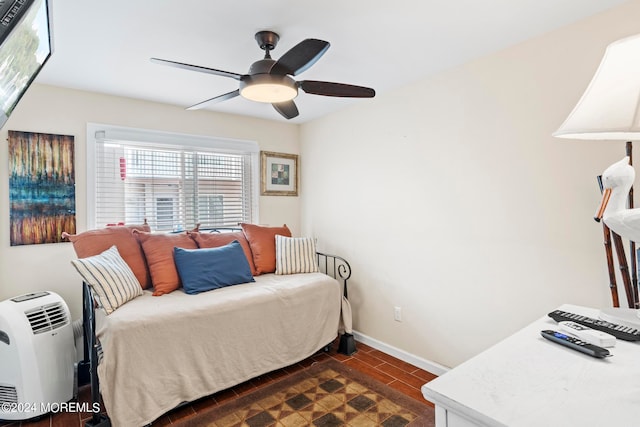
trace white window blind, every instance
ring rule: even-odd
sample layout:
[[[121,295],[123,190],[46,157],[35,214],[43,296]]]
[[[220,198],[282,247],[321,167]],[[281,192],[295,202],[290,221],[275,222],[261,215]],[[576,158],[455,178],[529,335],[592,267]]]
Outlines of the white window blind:
[[[251,222],[255,217],[254,208],[257,204],[257,149],[246,149],[245,144],[234,150],[223,144],[204,144],[198,139],[194,145],[189,137],[170,134],[165,135],[169,141],[153,142],[153,131],[140,141],[134,141],[111,137],[108,132],[97,132],[94,145],[95,157],[95,228],[116,224],[141,224],[146,220],[153,231],[178,231],[192,229],[197,223],[202,228],[235,226],[241,222]]]

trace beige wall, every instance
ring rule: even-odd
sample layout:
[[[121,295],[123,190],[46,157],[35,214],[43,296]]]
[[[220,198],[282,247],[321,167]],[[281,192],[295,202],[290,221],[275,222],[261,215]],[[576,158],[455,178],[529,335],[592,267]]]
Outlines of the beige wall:
[[[354,270],[349,292],[354,308],[354,328],[363,334],[421,358],[453,367],[563,303],[572,303],[598,307],[610,305],[601,227],[591,219],[600,197],[595,177],[624,154],[624,143],[557,140],[551,136],[573,108],[594,73],[608,42],[639,32],[640,2],[631,2],[612,11],[385,94],[301,127],[303,234],[316,236],[321,249],[347,256]],[[403,322],[393,321],[393,306],[402,307]]]
[[[40,85],[33,85],[0,132],[0,140],[7,141],[7,130],[15,130],[75,135],[76,152],[76,196],[77,226],[79,231],[86,230],[86,126],[88,122],[244,140],[256,141],[263,150],[298,154],[298,126],[284,123],[202,111],[192,112],[173,106]],[[11,247],[9,241],[8,180],[7,143],[0,152],[0,300],[24,293],[40,290],[50,290],[58,293],[68,302],[74,319],[81,316],[81,283],[70,262],[75,256],[71,243],[21,246]],[[300,219],[299,197],[272,197],[260,197],[260,223],[276,225],[287,224],[294,234],[299,233]]]

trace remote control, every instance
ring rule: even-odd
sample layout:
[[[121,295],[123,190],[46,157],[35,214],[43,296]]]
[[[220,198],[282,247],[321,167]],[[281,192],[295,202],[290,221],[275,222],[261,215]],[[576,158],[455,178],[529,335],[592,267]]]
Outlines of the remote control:
[[[588,343],[577,338],[571,337],[563,333],[551,330],[544,330],[540,332],[542,336],[547,339],[575,350],[596,358],[603,358],[609,356],[610,353],[607,349]]]
[[[614,347],[616,343],[616,339],[614,336],[602,331],[595,330],[572,321],[563,321],[559,323],[560,331],[576,337],[591,344],[593,344],[602,347]]]
[[[547,315],[557,322],[566,321],[570,321],[598,330],[605,332],[619,339],[627,341],[640,341],[640,332],[636,329],[629,327],[608,322],[601,320],[559,310],[555,310]]]

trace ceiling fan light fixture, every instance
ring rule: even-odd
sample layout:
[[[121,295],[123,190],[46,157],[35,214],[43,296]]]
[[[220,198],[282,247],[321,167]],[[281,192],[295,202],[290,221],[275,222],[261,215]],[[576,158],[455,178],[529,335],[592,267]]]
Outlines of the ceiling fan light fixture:
[[[298,87],[296,81],[288,76],[275,76],[267,74],[257,74],[244,79],[240,83],[240,95],[247,99],[258,102],[269,103],[277,103],[289,101],[295,98],[298,93]]]

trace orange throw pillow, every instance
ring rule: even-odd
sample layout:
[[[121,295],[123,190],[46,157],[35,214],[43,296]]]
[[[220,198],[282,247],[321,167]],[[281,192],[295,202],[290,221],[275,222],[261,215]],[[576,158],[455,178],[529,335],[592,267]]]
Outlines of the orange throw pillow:
[[[179,288],[181,284],[174,260],[174,247],[178,247],[186,249],[197,249],[196,242],[185,233],[177,234],[152,234],[139,232],[135,232],[144,252],[149,269],[154,290],[153,295],[158,296],[171,292]]]
[[[86,231],[78,234],[72,235],[63,232],[63,238],[68,238],[73,244],[74,249],[78,258],[85,258],[101,254],[112,246],[116,246],[120,255],[131,269],[138,280],[143,289],[151,287],[151,281],[145,260],[144,254],[137,240],[131,231],[136,230],[149,232],[151,228],[147,225],[134,225],[130,226],[116,226]]]
[[[287,237],[291,237],[291,233],[286,224],[281,227],[268,227],[243,223],[241,226],[245,236],[248,241],[250,246],[257,275],[275,272],[276,264],[275,235],[282,235]]]
[[[239,231],[238,232],[224,233],[212,233],[192,232],[188,234],[195,240],[199,248],[211,248],[220,247],[228,244],[235,240],[239,242],[243,250],[249,264],[252,275],[257,275],[250,246],[243,232]]]

